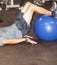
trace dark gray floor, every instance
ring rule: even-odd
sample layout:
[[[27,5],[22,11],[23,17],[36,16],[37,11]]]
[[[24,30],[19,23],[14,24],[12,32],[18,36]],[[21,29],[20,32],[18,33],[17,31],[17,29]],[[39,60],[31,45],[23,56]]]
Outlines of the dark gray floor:
[[[0,47],[0,64],[3,65],[57,65],[57,45],[53,44],[55,45],[50,44],[52,45],[46,45],[46,42],[44,45],[44,43],[33,46],[29,44],[24,44],[26,43],[22,44],[14,45],[9,45],[2,47]]]

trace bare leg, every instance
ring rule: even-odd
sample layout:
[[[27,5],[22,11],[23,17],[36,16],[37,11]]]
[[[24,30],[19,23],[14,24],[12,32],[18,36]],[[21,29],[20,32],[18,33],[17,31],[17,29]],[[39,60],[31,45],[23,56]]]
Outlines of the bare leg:
[[[29,26],[34,12],[34,11],[31,6],[30,6],[26,12],[27,13],[24,13],[23,17],[28,24]]]
[[[48,10],[42,7],[32,4],[31,7],[32,5],[33,10],[41,14],[51,15],[51,11]]]
[[[31,3],[29,7],[27,8],[25,13],[24,13],[23,17],[28,24],[29,25],[30,25],[33,14],[35,11],[41,14],[51,15],[51,11],[48,10],[39,6],[35,5]],[[24,7],[22,11],[25,10],[25,7]]]
[[[29,2],[27,2],[22,9],[21,12],[25,13],[30,6],[32,4]]]

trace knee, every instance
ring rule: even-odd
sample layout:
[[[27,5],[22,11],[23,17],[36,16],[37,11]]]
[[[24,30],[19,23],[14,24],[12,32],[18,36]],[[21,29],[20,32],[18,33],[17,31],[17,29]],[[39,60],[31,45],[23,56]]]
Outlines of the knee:
[[[29,2],[27,2],[25,3],[31,5],[33,3]]]

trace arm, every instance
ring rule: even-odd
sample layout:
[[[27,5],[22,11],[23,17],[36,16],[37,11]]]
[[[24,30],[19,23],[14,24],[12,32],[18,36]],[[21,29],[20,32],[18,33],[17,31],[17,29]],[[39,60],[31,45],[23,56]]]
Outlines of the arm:
[[[20,43],[27,40],[25,39],[27,38],[18,38],[14,39],[4,38],[2,42],[4,44],[15,44]]]
[[[33,45],[37,44],[38,43],[34,41],[29,38],[28,37],[31,37],[29,36],[27,37],[25,38],[21,38],[11,39],[7,38],[3,39],[2,43],[5,44],[17,44],[25,41],[31,43]]]

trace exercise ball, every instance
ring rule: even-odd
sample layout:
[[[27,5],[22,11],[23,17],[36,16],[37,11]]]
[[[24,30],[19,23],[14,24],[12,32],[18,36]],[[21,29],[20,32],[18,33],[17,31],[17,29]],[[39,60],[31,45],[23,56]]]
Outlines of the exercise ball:
[[[51,16],[43,15],[39,15],[41,16],[37,16],[36,20],[35,18],[34,27],[34,32],[37,38],[38,38],[45,41],[53,41],[57,40],[57,18],[55,18]]]

